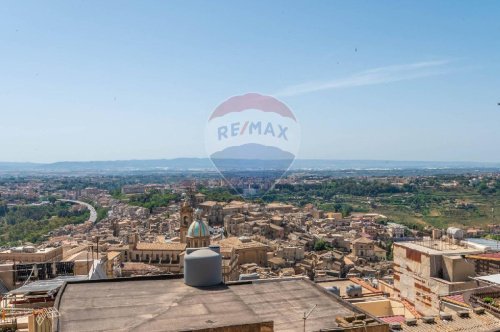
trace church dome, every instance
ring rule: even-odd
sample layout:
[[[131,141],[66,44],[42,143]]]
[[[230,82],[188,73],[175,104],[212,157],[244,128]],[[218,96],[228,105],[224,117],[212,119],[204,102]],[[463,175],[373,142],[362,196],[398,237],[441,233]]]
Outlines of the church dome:
[[[192,238],[201,237],[206,237],[210,236],[209,228],[207,224],[201,220],[195,220],[190,226],[187,233],[187,236]]]

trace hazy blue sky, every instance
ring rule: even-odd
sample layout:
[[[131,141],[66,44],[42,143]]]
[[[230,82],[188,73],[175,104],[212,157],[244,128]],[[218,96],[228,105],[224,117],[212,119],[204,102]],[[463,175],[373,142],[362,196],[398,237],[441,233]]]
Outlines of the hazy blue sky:
[[[500,35],[500,1],[490,1],[226,1],[17,1],[2,1],[0,12],[0,161],[33,161],[143,159],[205,156],[204,127],[209,115],[218,104],[233,95],[255,92],[276,95],[294,111],[302,126],[301,158],[471,161],[500,161]]]

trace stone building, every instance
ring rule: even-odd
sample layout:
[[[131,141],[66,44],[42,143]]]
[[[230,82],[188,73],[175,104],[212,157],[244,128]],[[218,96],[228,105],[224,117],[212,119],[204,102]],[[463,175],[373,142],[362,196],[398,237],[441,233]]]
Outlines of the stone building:
[[[269,247],[262,243],[254,241],[249,238],[243,237],[239,238],[235,237],[230,237],[219,242],[221,249],[226,248],[234,248],[236,255],[238,255],[238,264],[255,263],[261,266],[265,266],[267,263],[267,252],[269,251]]]
[[[207,214],[206,217],[209,225],[223,225],[224,223],[224,216],[223,209],[222,205],[218,204],[215,204],[210,210]]]
[[[127,255],[128,259],[133,262],[139,262],[158,265],[170,272],[177,273],[182,273],[183,269],[184,254],[186,247],[186,243],[170,242],[171,243],[163,242],[159,243],[137,242],[137,236],[132,243],[129,243],[129,249]]]
[[[193,213],[194,211],[190,204],[188,200],[187,199],[182,203],[180,211],[180,242],[182,243],[186,243],[186,238],[188,230],[190,226],[193,221]]]
[[[222,259],[222,271],[223,281],[225,282],[238,280],[239,276],[238,265],[238,255],[237,255],[234,247],[221,247],[220,252]]]
[[[63,247],[51,247],[38,249],[34,247],[30,246],[25,246],[23,247],[17,247],[2,251],[0,251],[0,261],[13,261],[19,263],[36,263],[52,261],[58,261],[62,259],[63,253]]]
[[[356,239],[351,242],[352,256],[356,259],[363,258],[361,259],[373,260],[377,260],[377,257],[374,250],[375,246],[374,241],[364,237],[359,237],[361,238]]]
[[[205,202],[206,195],[205,195],[202,193],[198,193],[194,195],[194,199],[196,206],[200,206],[198,205],[202,203]]]

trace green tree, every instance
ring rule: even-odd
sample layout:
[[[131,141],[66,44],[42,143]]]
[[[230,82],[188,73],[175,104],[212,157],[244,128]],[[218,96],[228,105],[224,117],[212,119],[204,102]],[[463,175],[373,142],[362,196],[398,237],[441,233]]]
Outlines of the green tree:
[[[4,203],[6,202],[0,201],[0,217],[4,216],[7,213],[8,209],[7,204]]]
[[[319,251],[326,250],[327,248],[327,243],[322,239],[320,239],[316,241],[314,245],[314,249],[315,251]]]

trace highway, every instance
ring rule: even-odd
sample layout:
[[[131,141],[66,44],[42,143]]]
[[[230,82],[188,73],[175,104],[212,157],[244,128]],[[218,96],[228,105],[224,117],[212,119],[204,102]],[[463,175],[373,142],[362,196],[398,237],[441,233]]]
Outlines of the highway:
[[[87,207],[90,212],[90,216],[88,220],[88,221],[92,221],[90,222],[95,223],[97,219],[97,213],[94,207],[91,205],[85,202],[74,200],[62,199],[58,199],[58,201],[67,202],[83,205]]]

